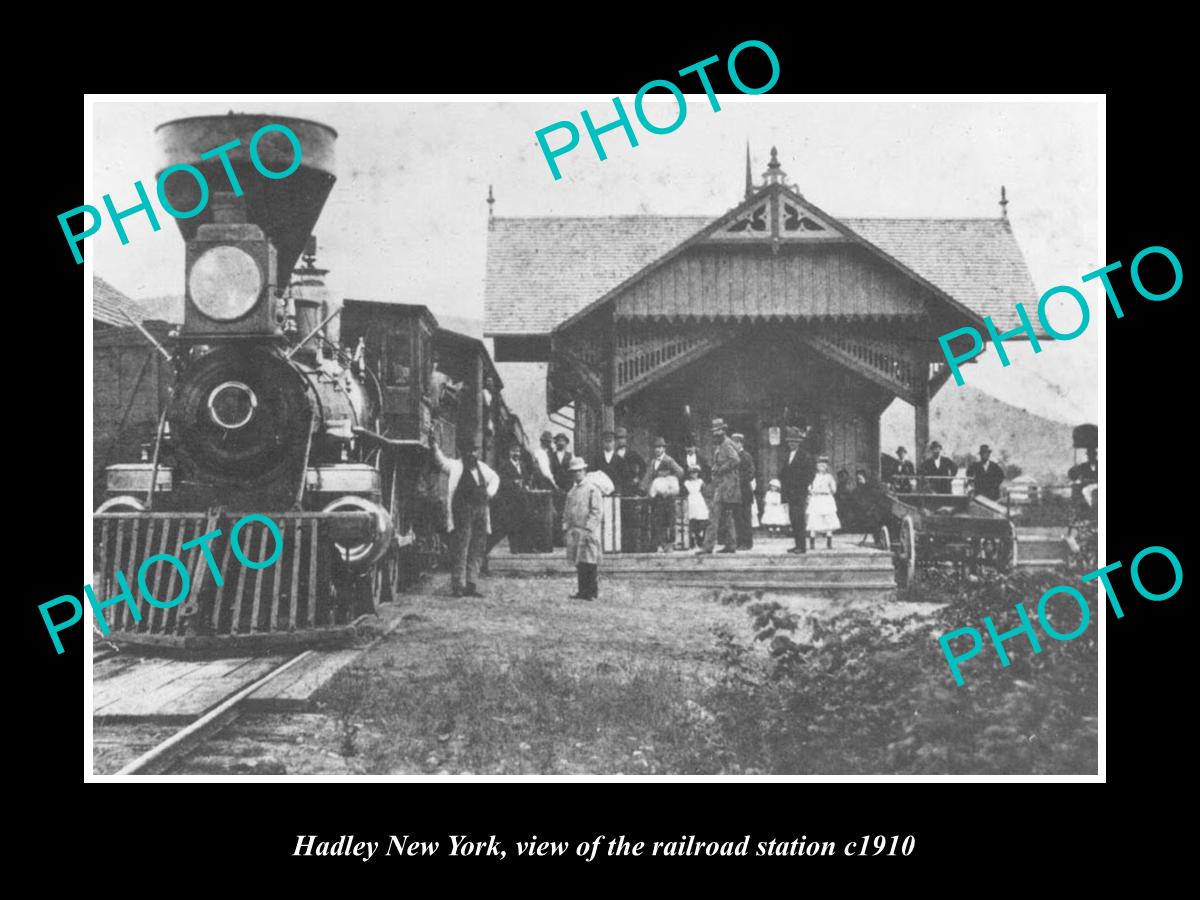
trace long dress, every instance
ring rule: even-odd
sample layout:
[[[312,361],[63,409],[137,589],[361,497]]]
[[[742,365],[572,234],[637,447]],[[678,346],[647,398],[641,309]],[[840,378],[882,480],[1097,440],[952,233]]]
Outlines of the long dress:
[[[787,528],[790,524],[788,504],[782,502],[780,490],[769,489],[764,496],[764,509],[762,519],[762,525],[768,527],[773,526]]]
[[[838,517],[835,497],[837,486],[833,474],[817,472],[810,487],[806,518],[807,531],[814,533],[831,532],[840,529],[841,525]]]
[[[707,522],[709,518],[709,509],[702,492],[705,483],[699,479],[690,479],[684,482],[684,488],[687,494],[687,516],[690,521],[702,521]]]

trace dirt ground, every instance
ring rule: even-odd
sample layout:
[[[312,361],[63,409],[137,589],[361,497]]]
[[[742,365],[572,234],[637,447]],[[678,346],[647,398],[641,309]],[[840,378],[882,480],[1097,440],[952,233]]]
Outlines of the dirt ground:
[[[389,614],[396,629],[316,695],[326,722],[306,747],[280,755],[288,772],[336,771],[387,774],[624,774],[675,773],[687,769],[692,727],[707,714],[697,701],[723,672],[715,628],[725,627],[744,642],[752,633],[745,609],[716,602],[722,591],[602,580],[600,601],[570,601],[574,580],[554,578],[495,578],[483,582],[484,599],[453,598],[445,591],[444,576]],[[769,593],[801,614],[828,615],[833,603]],[[886,606],[886,615],[902,616],[913,610],[895,602]]]

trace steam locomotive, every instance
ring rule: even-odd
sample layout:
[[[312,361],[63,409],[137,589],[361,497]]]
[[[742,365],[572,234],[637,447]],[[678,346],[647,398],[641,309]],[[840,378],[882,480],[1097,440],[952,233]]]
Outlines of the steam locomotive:
[[[167,167],[184,163],[198,168],[210,185],[240,183],[242,194],[216,192],[198,216],[176,220],[186,243],[184,320],[161,351],[171,359],[175,380],[144,459],[107,467],[105,499],[94,515],[99,598],[120,593],[114,572],[134,573],[151,556],[166,552],[184,560],[191,581],[186,601],[165,610],[136,597],[140,621],[121,602],[107,609],[111,639],[131,643],[188,647],[340,641],[352,633],[353,619],[400,595],[438,553],[437,487],[424,438],[433,432],[443,447],[452,448],[465,411],[468,428],[499,420],[510,431],[520,425],[497,406],[499,378],[476,364],[458,381],[437,367],[438,323],[426,307],[348,299],[332,310],[318,280],[292,276],[315,272],[310,233],[333,186],[335,131],[315,121],[232,114],[175,120],[157,128]],[[286,124],[299,138],[303,151],[301,166],[284,181],[252,178],[247,138],[271,122]],[[251,512],[269,515],[282,532],[282,555],[274,565],[258,570],[231,563],[230,525]],[[241,553],[254,561],[271,557],[274,539],[264,523],[247,522],[238,536]],[[203,201],[196,179],[176,177],[165,182],[167,199],[175,209],[196,209]],[[178,574],[160,564],[146,580],[151,595],[161,600],[179,595]],[[280,171],[292,162],[291,148],[262,140],[256,149],[266,167]],[[227,156],[237,180],[227,179],[220,159],[202,159],[202,152],[236,138],[242,143]],[[220,528],[223,537],[209,566],[202,545],[183,546]],[[304,250],[307,269],[294,269]]]

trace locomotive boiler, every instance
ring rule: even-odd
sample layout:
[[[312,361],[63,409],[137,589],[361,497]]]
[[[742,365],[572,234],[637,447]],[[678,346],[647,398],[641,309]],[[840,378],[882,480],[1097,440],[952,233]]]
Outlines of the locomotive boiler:
[[[158,127],[164,169],[186,165],[199,171],[203,179],[173,175],[165,181],[166,198],[175,210],[202,210],[177,222],[186,244],[184,321],[164,347],[175,372],[173,388],[141,460],[108,466],[105,501],[94,514],[99,597],[119,594],[114,572],[134,573],[145,559],[164,552],[184,560],[191,584],[186,601],[176,608],[161,609],[136,596],[140,620],[123,604],[111,605],[107,622],[116,641],[189,647],[265,642],[318,643],[346,638],[356,617],[399,593],[416,575],[417,536],[414,527],[426,458],[421,436],[441,428],[435,409],[432,337],[438,325],[426,308],[355,300],[336,307],[293,272],[334,183],[334,130],[322,124],[294,118],[231,114],[177,120]],[[266,513],[280,528],[283,552],[275,565],[258,570],[231,563],[230,526],[247,513]],[[269,123],[283,123],[300,139],[301,163],[286,179],[268,180],[252,174],[249,139]],[[258,163],[277,173],[293,163],[293,147],[279,133],[266,133],[257,143]],[[273,537],[266,526],[252,521],[239,531],[240,550],[254,561],[271,557]],[[156,598],[178,596],[177,572],[159,565],[147,585]],[[206,563],[203,545],[184,546],[220,528],[224,549]],[[204,152],[236,140],[241,142],[223,158]],[[202,182],[212,189],[205,205]]]

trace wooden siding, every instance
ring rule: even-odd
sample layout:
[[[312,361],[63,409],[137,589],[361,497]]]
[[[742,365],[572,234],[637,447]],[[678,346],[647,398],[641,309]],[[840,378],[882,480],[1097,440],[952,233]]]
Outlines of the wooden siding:
[[[140,461],[141,444],[153,443],[159,417],[168,399],[173,374],[167,362],[135,328],[97,330],[94,341],[93,366],[93,506],[103,501],[105,488],[105,470],[108,465]],[[164,341],[170,326],[153,322],[146,325],[159,341]]]
[[[920,317],[925,313],[928,291],[856,244],[838,243],[800,246],[782,245],[777,253],[769,246],[713,246],[693,248],[633,285],[614,300],[617,318],[731,318]]]

